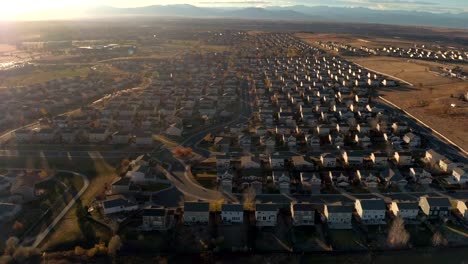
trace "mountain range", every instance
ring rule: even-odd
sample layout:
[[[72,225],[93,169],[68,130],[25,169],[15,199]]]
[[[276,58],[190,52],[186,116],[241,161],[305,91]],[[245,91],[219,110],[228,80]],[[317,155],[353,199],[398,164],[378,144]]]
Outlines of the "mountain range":
[[[468,29],[468,12],[455,14],[451,13],[437,13],[397,10],[376,10],[362,7],[356,8],[299,5],[284,7],[275,6],[262,8],[220,8],[200,7],[184,4],[177,5],[156,5],[132,8],[120,8],[105,6],[92,7],[87,9],[83,15],[90,17],[129,16],[163,16],[203,18],[201,17],[224,18],[265,19],[295,21],[311,21],[344,22],[373,23],[403,25],[460,28]]]

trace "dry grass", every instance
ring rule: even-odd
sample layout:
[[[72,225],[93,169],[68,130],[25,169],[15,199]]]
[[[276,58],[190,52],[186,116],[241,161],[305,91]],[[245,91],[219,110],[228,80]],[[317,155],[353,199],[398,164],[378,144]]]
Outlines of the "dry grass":
[[[91,69],[87,67],[81,67],[83,68],[56,70],[51,71],[43,70],[37,70],[30,73],[18,75],[18,76],[7,77],[0,80],[0,86],[18,86],[29,85],[46,82],[50,80],[61,78],[65,78],[79,76],[84,77],[88,75]]]
[[[412,87],[405,87],[393,89],[381,89],[380,94],[386,98],[419,118],[446,136],[465,149],[468,149],[468,103],[459,100],[458,96],[468,91],[468,82],[437,75],[429,71],[430,67],[436,64],[397,58],[378,57],[364,58],[351,58],[347,58],[367,68],[398,77],[415,85]],[[455,108],[450,107],[451,103],[456,104]]]
[[[11,52],[16,51],[16,47],[14,45],[4,44],[0,44],[0,53],[9,52]]]
[[[84,237],[79,227],[78,220],[75,209],[73,207],[64,217],[49,236],[43,246],[42,249],[53,248],[62,245],[70,245],[77,241],[81,241]],[[90,179],[90,183],[88,188],[81,197],[82,204],[89,206],[96,196],[102,194],[106,185],[111,183],[116,177],[115,168],[107,163],[98,152],[93,152],[91,156],[92,156],[96,173],[96,176]],[[98,228],[95,228],[96,236],[102,238],[108,235]]]
[[[302,39],[306,41],[310,44],[315,45],[316,41],[328,42],[330,41],[335,42],[339,42],[347,44],[355,47],[366,46],[372,48],[379,48],[391,45],[406,48],[412,47],[416,42],[414,41],[396,38],[368,37],[370,36],[360,36],[349,34],[334,34],[322,33],[318,34],[306,33],[299,33],[294,36]]]

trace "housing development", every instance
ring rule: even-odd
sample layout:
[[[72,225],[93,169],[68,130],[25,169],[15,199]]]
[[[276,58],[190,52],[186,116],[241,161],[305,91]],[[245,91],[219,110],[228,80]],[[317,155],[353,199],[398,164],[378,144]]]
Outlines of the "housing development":
[[[66,257],[73,261],[84,262],[140,252],[159,252],[163,254],[195,253],[198,261],[212,262],[216,253],[259,253],[361,252],[468,246],[468,171],[466,135],[466,114],[468,94],[466,79],[467,48],[450,47],[433,50],[420,41],[410,48],[397,42],[378,48],[344,43],[296,30],[202,29],[206,26],[201,21],[198,29],[162,29],[154,33],[142,26],[138,31],[148,33],[133,41],[131,32],[120,32],[120,38],[113,40],[87,40],[86,29],[73,41],[24,41],[16,44],[16,53],[30,61],[6,66],[1,72],[0,107],[1,148],[0,153],[0,240],[6,253],[12,243],[40,259]],[[425,90],[425,82],[413,83],[396,74],[374,70],[365,64],[383,57],[394,60],[416,60],[433,65],[424,73],[454,83],[454,91],[439,100],[413,98],[416,105],[404,103],[392,97],[411,89]],[[453,116],[462,131],[452,134],[443,133],[447,125],[429,123],[418,110],[443,101],[444,116]],[[42,77],[31,82],[25,76],[37,74]],[[434,88],[428,88],[434,98],[440,94]],[[10,256],[20,264],[21,259]]]

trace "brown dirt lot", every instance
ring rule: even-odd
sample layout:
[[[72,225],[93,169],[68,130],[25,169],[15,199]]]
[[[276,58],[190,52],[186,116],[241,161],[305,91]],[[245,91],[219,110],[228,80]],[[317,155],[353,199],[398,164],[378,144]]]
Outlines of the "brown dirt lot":
[[[12,45],[6,44],[0,44],[0,53],[7,52],[11,52],[16,51],[16,47]]]
[[[468,91],[468,82],[437,75],[429,71],[431,64],[419,61],[416,62],[405,59],[380,57],[373,57],[369,58],[347,58],[372,70],[377,71],[400,78],[415,85],[412,87],[408,86],[391,89],[384,88],[380,90],[380,94],[400,107],[408,111],[453,141],[466,150],[468,149],[468,103],[457,98]],[[456,104],[454,108],[449,105]]]
[[[365,46],[373,48],[379,48],[387,46],[392,45],[405,48],[413,47],[416,42],[414,41],[397,38],[389,38],[375,37],[361,36],[349,34],[327,34],[323,33],[319,34],[303,33],[299,33],[295,35],[295,36],[304,40],[310,44],[315,45],[315,41],[330,42],[328,41],[345,43],[352,46],[356,47]]]

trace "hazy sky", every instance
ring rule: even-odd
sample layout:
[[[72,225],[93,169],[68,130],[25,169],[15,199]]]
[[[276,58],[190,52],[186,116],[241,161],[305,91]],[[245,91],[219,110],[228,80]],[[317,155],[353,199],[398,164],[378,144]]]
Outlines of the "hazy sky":
[[[306,5],[321,5],[351,7],[365,7],[384,10],[388,9],[409,10],[414,10],[434,12],[464,12],[468,11],[468,0],[131,0],[133,1],[125,0],[0,0],[0,20],[23,19],[27,14],[36,13],[35,16],[40,16],[38,13],[53,9],[58,10],[69,7],[82,7],[92,5],[105,5],[119,7],[132,7],[149,5],[186,4],[190,4],[198,6],[229,6],[244,7],[251,6],[260,7],[271,6]],[[72,17],[81,11],[77,8],[75,13],[66,14]]]

